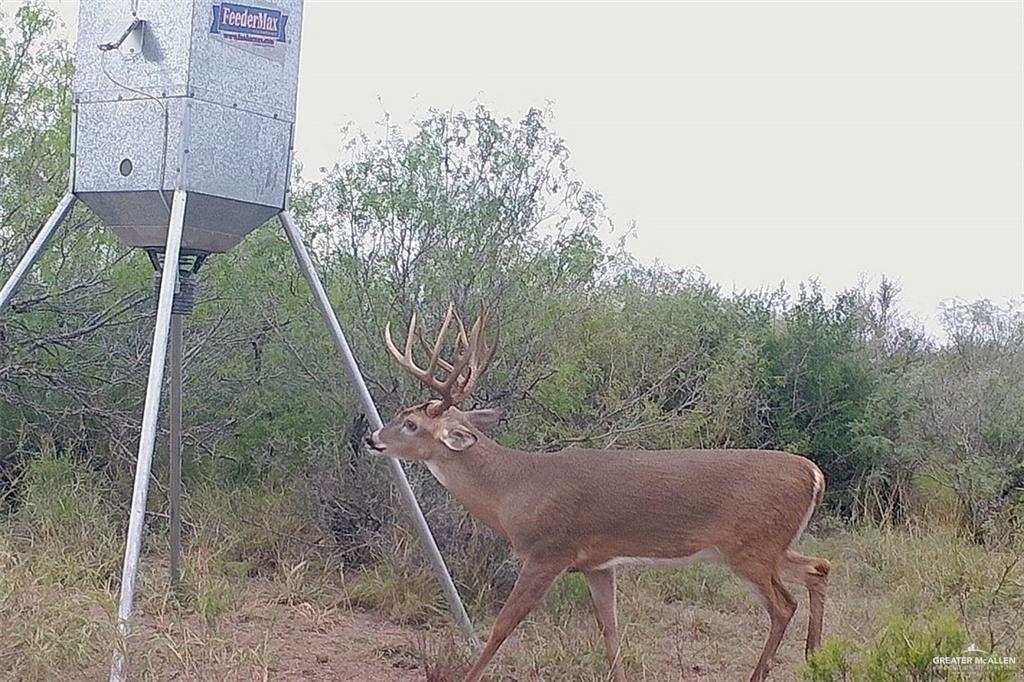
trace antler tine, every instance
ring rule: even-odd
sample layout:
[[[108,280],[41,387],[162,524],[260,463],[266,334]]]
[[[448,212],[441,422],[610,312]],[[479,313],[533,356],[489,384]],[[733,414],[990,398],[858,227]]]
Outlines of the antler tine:
[[[446,330],[448,321],[453,316],[458,326],[458,330],[456,338],[456,348],[457,354],[452,363],[441,361],[443,369],[448,373],[441,386],[451,397],[445,400],[445,406],[450,406],[462,399],[452,392],[453,387],[457,390],[461,386],[460,382],[463,370],[472,357],[472,345],[466,331],[461,315],[454,310],[454,306],[450,303],[448,316],[446,320]]]
[[[488,347],[485,330],[490,320],[490,315],[486,310],[482,310],[470,331],[467,352],[468,371],[457,387],[456,402],[460,401],[469,395],[476,387],[492,360],[497,347],[497,333],[493,343]]]
[[[405,351],[404,356],[407,361],[414,366],[412,356],[412,346],[414,339],[415,330],[417,326],[417,316],[415,312],[413,312],[407,332],[407,336],[405,346]]]
[[[470,343],[469,337],[467,335],[463,321],[460,315],[456,311],[455,317],[459,327],[459,330],[457,342],[462,344],[468,350]]]
[[[428,344],[417,323],[417,315],[413,314],[407,333],[404,352],[400,351],[391,338],[390,323],[386,324],[384,330],[385,342],[390,353],[408,373],[441,397],[440,401],[429,408],[431,414],[436,415],[467,398],[492,360],[497,344],[497,334],[493,344],[487,344],[485,329],[490,319],[489,313],[483,309],[468,333],[462,318],[450,303],[433,348]],[[456,342],[456,354],[451,363],[440,357],[453,319],[458,327]],[[430,356],[425,370],[416,365],[413,356],[413,349],[416,339]],[[443,381],[434,374],[439,367],[447,373]]]
[[[466,341],[469,370],[460,387],[460,392],[464,397],[469,394],[476,383],[476,378],[478,375],[478,368],[477,357],[479,352],[480,338],[480,332],[483,324],[485,324],[485,314],[482,310],[471,328]]]
[[[476,358],[482,350],[487,350],[486,341],[485,330],[490,321],[490,315],[488,311],[482,309],[480,314],[472,327],[470,334],[473,341],[474,357]]]
[[[456,312],[455,317],[459,327],[457,346],[460,342],[463,347],[458,353],[450,364],[445,362],[448,374],[445,379],[440,385],[439,390],[444,395],[443,406],[448,407],[460,401],[463,397],[456,392],[458,388],[461,375],[467,364],[471,360],[472,350],[466,334],[464,326],[460,317]]]
[[[390,321],[386,322],[383,335],[386,346],[390,354],[405,368],[403,353],[399,351],[391,337],[390,326]]]
[[[445,317],[430,354],[427,371],[432,378],[440,362],[443,362],[440,357],[449,326],[454,313],[454,306],[450,303]]]
[[[454,367],[442,357],[438,356],[437,361],[437,367],[438,367],[447,372],[451,372]],[[418,336],[422,349],[429,354],[433,352],[426,340],[420,332]]]
[[[487,354],[483,364],[484,368],[489,367],[490,364],[498,347],[500,335],[500,319],[495,319],[495,328],[493,342],[487,350]]]
[[[390,329],[390,322],[385,323],[384,334],[384,340],[389,352],[408,373],[429,388],[436,388],[436,382],[429,372],[417,366],[412,355],[412,347],[417,327],[417,317],[414,312],[407,333],[404,352],[400,351],[392,339]]]

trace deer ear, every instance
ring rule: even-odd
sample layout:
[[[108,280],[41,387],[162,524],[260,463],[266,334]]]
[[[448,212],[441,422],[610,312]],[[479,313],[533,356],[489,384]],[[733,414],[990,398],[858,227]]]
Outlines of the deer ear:
[[[488,432],[496,426],[502,415],[503,411],[499,409],[480,409],[478,410],[473,410],[464,413],[464,416],[472,426],[483,432]]]
[[[477,437],[469,431],[458,427],[445,427],[441,432],[440,439],[449,449],[458,452],[466,450],[473,446],[477,441]]]

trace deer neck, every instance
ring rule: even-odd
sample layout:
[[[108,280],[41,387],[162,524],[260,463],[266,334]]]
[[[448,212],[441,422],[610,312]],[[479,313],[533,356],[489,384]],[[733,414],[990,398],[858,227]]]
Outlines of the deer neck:
[[[427,466],[435,477],[468,512],[499,532],[503,532],[498,512],[505,498],[521,486],[529,457],[529,453],[503,447],[494,441],[481,437],[473,447],[463,452],[442,459],[426,461]]]

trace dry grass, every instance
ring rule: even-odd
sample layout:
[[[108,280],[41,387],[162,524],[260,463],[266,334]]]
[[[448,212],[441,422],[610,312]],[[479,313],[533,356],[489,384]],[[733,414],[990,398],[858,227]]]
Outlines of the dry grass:
[[[1019,658],[1024,651],[1024,560],[1017,561],[1024,549],[1005,547],[999,550],[977,546],[944,529],[873,529],[835,532],[824,539],[809,537],[802,543],[805,551],[832,559],[834,568],[826,619],[826,636],[848,643],[854,651],[869,649],[886,623],[897,615],[922,616],[936,609],[951,609],[971,640]],[[630,680],[739,680],[749,675],[767,632],[767,616],[746,590],[723,568],[699,565],[673,571],[629,570],[620,575],[620,618],[624,635],[624,663]],[[608,679],[601,642],[590,614],[583,581],[570,574],[552,589],[543,609],[533,615],[500,652],[494,670],[498,678],[602,681]],[[773,676],[775,680],[799,680],[803,666],[803,641],[806,631],[806,594],[794,592],[801,604],[780,650]]]
[[[333,645],[348,646],[344,641],[329,643],[331,631],[351,613],[343,571],[316,551],[316,544],[290,511],[291,499],[280,491],[255,499],[214,489],[197,488],[189,500],[193,519],[187,535],[187,555],[180,590],[169,590],[164,550],[166,539],[159,515],[152,517],[136,591],[135,616],[128,642],[120,641],[115,624],[117,589],[124,531],[109,500],[114,496],[101,478],[58,458],[49,455],[34,462],[25,482],[21,507],[0,522],[0,671],[0,679],[20,680],[104,679],[115,644],[128,647],[134,679],[270,679],[282,667],[282,657],[310,657],[302,642],[326,640],[313,658],[329,660]],[[278,635],[282,629],[297,635],[296,643]],[[382,639],[395,639],[397,634],[384,628]],[[362,625],[377,628],[375,620]]]
[[[383,563],[349,578],[292,512],[287,490],[253,498],[195,487],[188,501],[192,516],[182,590],[174,594],[167,588],[159,516],[153,520],[138,588],[137,616],[128,645],[135,679],[279,679],[458,680],[468,666],[468,656],[449,627],[435,583],[427,572]],[[23,506],[0,523],[0,672],[15,680],[102,679],[115,641],[114,613],[123,531],[101,480],[54,458],[39,459],[27,479]],[[938,606],[950,607],[972,640],[1006,654],[1024,655],[1024,563],[1022,546],[980,547],[943,528],[835,530],[803,541],[804,550],[831,559],[834,567],[825,631],[856,650],[868,647],[888,619],[901,613],[914,618]],[[624,571],[620,577],[620,608],[624,642],[623,657],[630,680],[737,680],[749,674],[767,630],[767,617],[746,590],[724,569],[700,565],[674,571]],[[607,680],[603,649],[591,616],[586,584],[578,575],[563,576],[544,603],[501,649],[491,673],[494,680]],[[774,680],[792,680],[800,677],[807,597],[797,592],[801,605],[780,651]],[[482,628],[493,620],[494,608],[477,606],[475,615]]]

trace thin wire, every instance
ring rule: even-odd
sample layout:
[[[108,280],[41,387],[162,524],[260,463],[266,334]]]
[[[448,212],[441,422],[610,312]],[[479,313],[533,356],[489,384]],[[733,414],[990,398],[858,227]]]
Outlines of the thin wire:
[[[167,201],[163,190],[166,179],[167,146],[169,135],[169,113],[165,104],[161,99],[143,91],[129,86],[114,79],[107,70],[107,54],[111,51],[103,51],[101,58],[101,69],[106,78],[115,86],[140,95],[157,103],[163,111],[163,141],[161,153],[160,182],[158,194],[167,212],[168,220],[171,213],[171,208]],[[133,13],[137,6],[137,0],[133,0]]]

